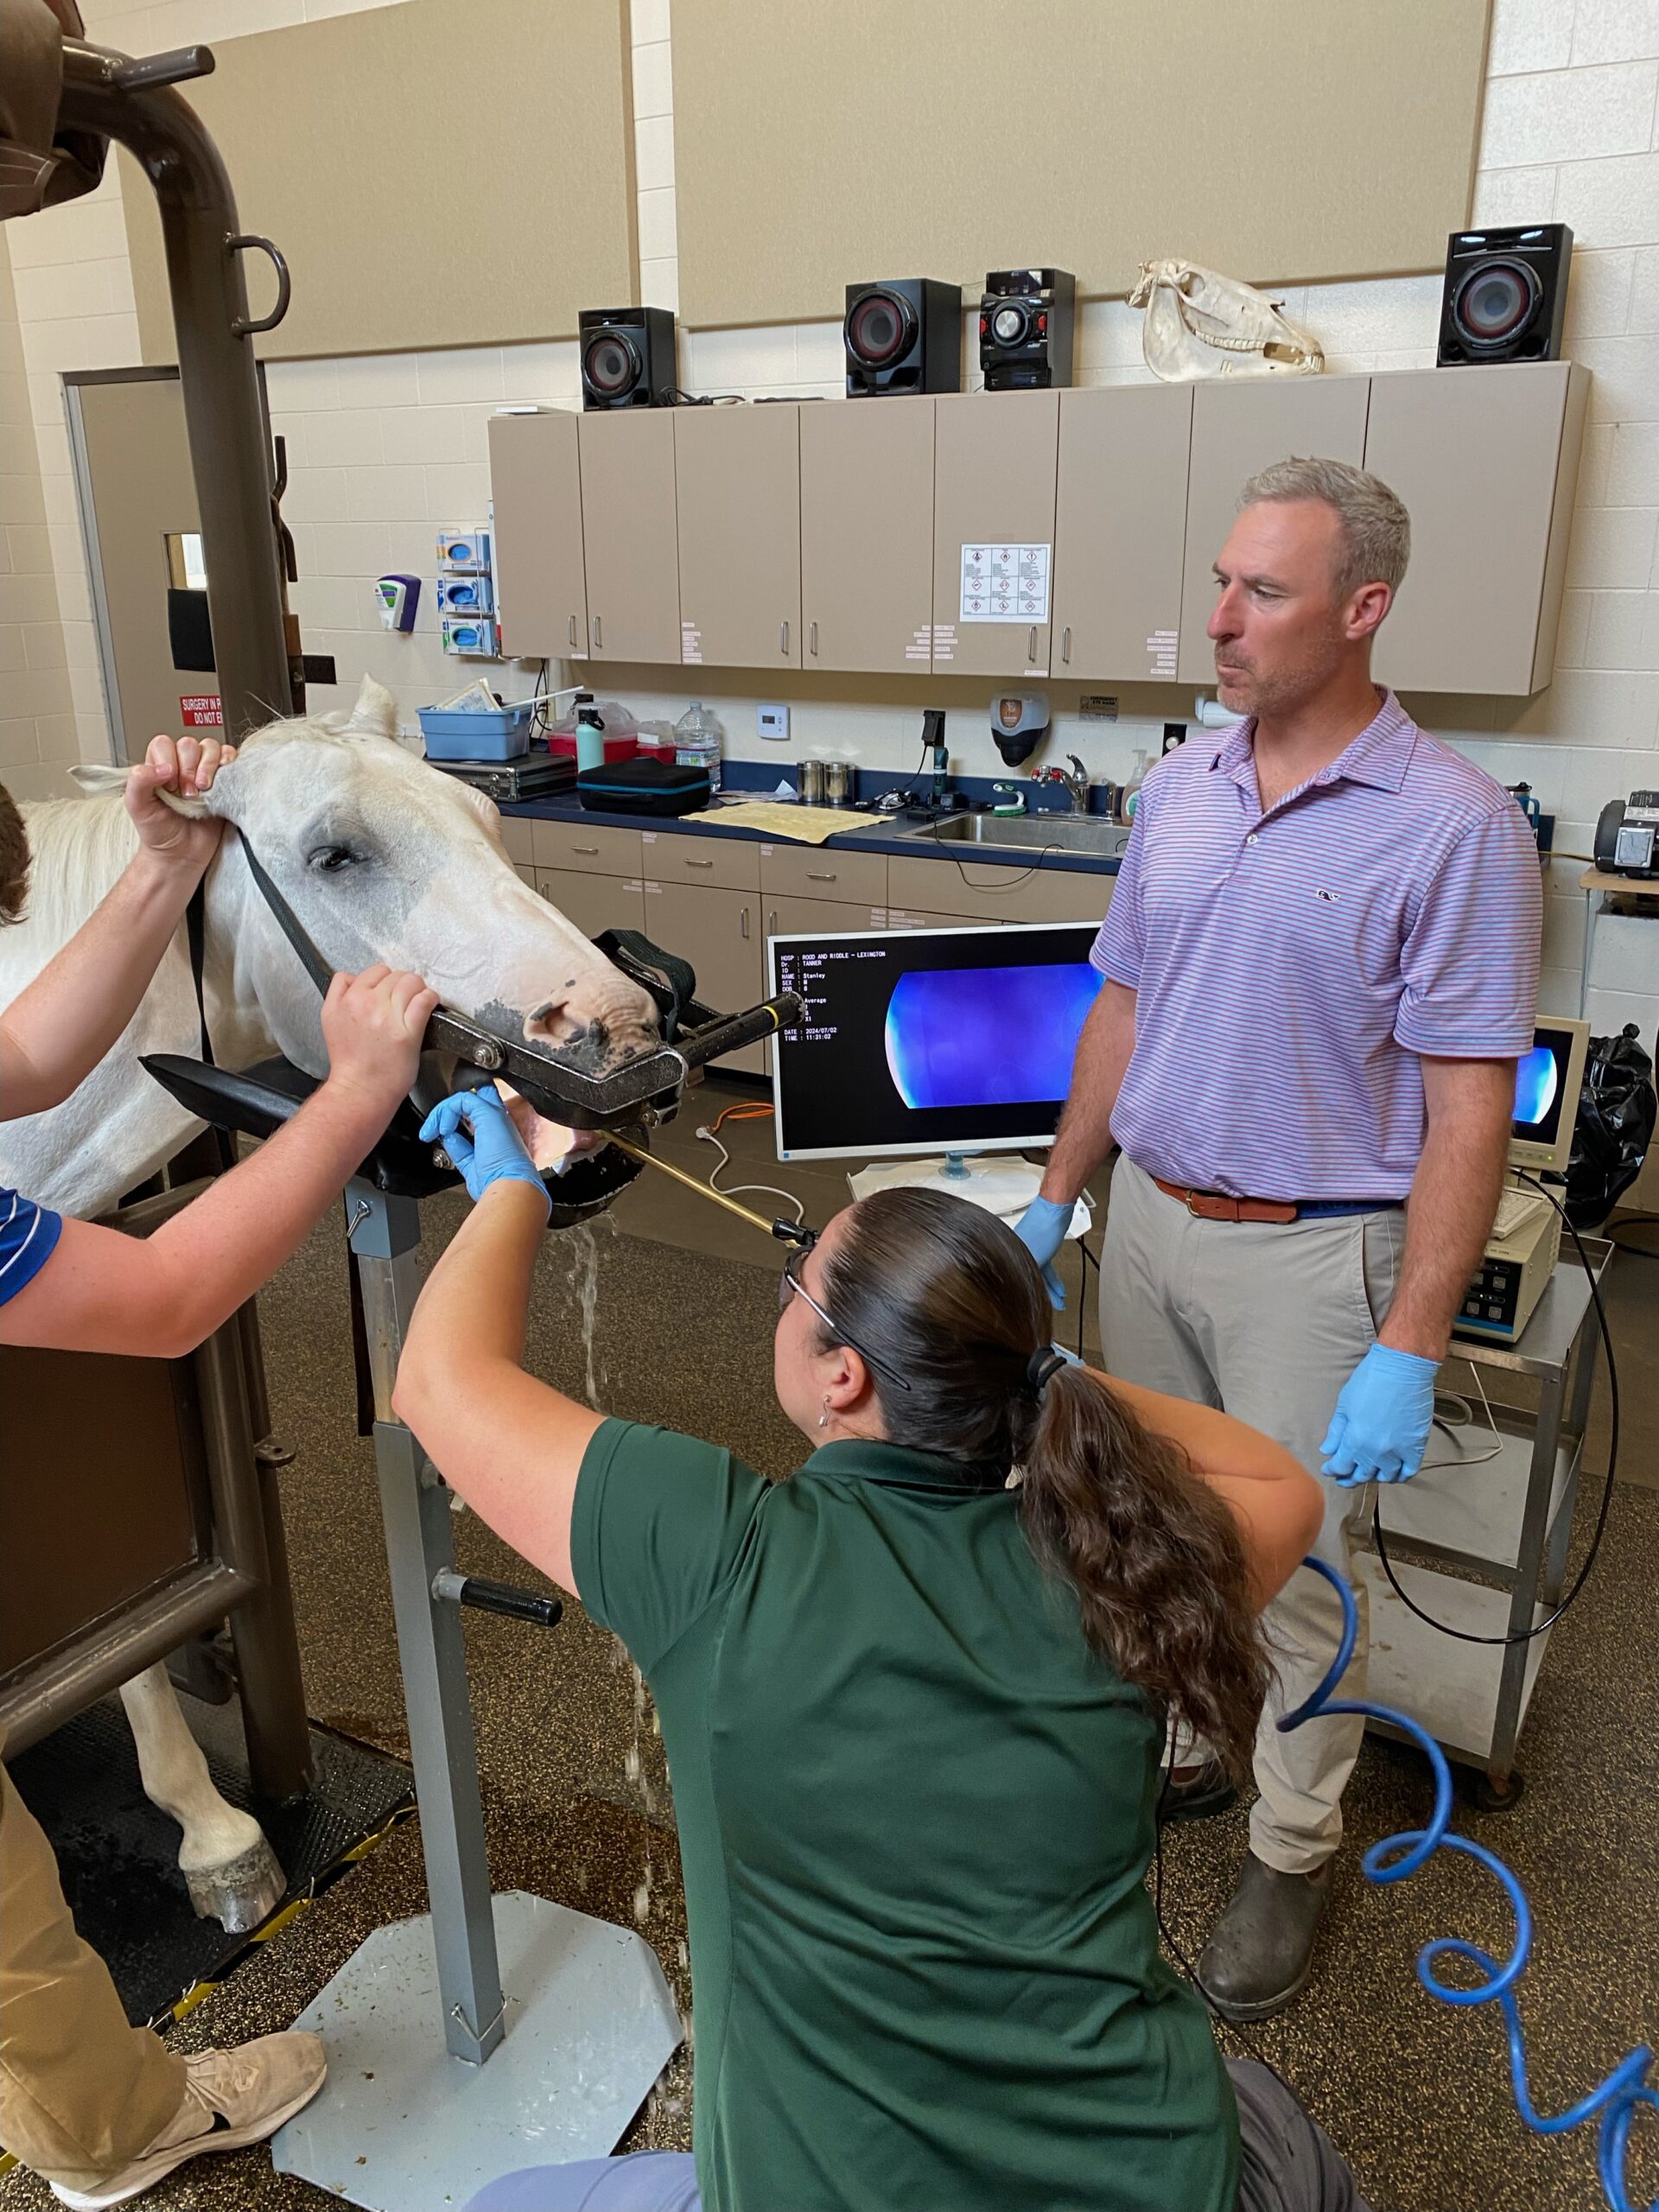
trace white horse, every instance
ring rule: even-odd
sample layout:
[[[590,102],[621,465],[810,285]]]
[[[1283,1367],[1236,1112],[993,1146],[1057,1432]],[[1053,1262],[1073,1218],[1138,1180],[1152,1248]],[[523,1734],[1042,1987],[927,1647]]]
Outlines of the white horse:
[[[604,1073],[656,1043],[657,1011],[648,996],[518,876],[500,842],[496,807],[397,744],[395,702],[366,677],[352,715],[278,721],[256,733],[219,775],[199,809],[237,825],[330,965],[355,970],[378,960],[420,972],[447,1004],[509,1041],[528,1041],[587,1073]],[[133,1020],[98,1069],[57,1109],[0,1126],[0,1181],[60,1211],[92,1218],[162,1166],[202,1127],[138,1065],[141,1053],[199,1054],[200,1026],[182,927]],[[226,836],[206,879],[205,1008],[215,1058],[234,1069],[279,1052],[314,1074],[327,1072],[317,992],[249,873],[242,836]],[[179,1862],[197,1910],[238,1929],[255,1924],[281,1897],[283,1878],[256,1821],[220,1799],[158,1663],[123,1688],[146,1794],[184,1829]],[[21,925],[0,931],[0,1007],[10,1002],[73,935],[116,881],[137,841],[119,795],[125,771],[88,769],[79,779],[104,796],[22,807],[32,855],[28,913]],[[570,1148],[570,1134],[539,1124],[530,1131],[542,1161]]]

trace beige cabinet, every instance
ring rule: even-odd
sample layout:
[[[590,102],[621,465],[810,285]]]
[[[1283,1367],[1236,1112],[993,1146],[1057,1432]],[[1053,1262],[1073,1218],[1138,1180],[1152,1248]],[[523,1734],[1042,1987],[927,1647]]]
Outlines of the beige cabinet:
[[[1189,385],[1154,385],[1065,390],[1059,396],[1058,471],[1054,552],[1053,674],[1087,680],[1170,680],[1174,673],[1182,592],[1193,390]]]
[[[532,416],[494,416],[487,426],[494,517],[494,598],[504,653],[524,658],[582,658],[588,652],[588,608],[584,559],[578,416],[569,411],[553,411]]]
[[[675,480],[673,410],[647,409],[586,412],[578,417],[583,543],[590,657],[595,660],[678,663],[682,655]]]
[[[906,397],[855,407],[832,403],[804,405],[799,410],[801,608],[805,667],[832,671],[914,672],[929,671],[931,657],[935,402],[930,397]]]
[[[760,846],[753,839],[649,830],[642,834],[642,868],[647,880],[741,890],[758,890],[760,883]]]
[[[992,863],[893,856],[889,863],[890,908],[912,916],[999,922],[1099,921],[1103,916],[1116,877],[1109,874],[1043,868],[1035,871]]]
[[[1014,677],[1047,676],[1050,666],[1050,626],[1046,611],[1052,582],[1059,395],[1058,391],[951,395],[936,399],[932,665],[935,671]],[[1040,598],[1032,588],[1035,575],[1020,564],[1018,549],[1040,549],[1045,570]],[[983,593],[964,591],[965,565],[987,579]],[[978,617],[996,607],[1007,610],[988,620]]]
[[[766,670],[801,666],[799,405],[779,404],[683,409],[675,416],[674,448],[678,534],[681,658],[686,663]]]
[[[876,907],[885,906],[887,894],[888,855],[882,853],[838,850],[831,848],[763,844],[759,846],[760,887],[767,893]]]
[[[535,872],[536,889],[584,935],[592,938],[606,929],[624,928],[638,931],[644,927],[645,904],[642,881],[639,878],[621,879],[563,869],[538,868]]]
[[[703,1003],[721,1013],[739,1012],[758,1002],[764,996],[764,966],[760,893],[707,887],[683,881],[647,881],[645,887],[645,928],[652,941],[690,962],[697,976],[697,995]],[[717,1065],[757,1074],[766,1072],[765,1047],[757,1044],[728,1056]]]
[[[887,927],[886,907],[770,893],[762,897],[766,938],[795,934],[818,936],[866,931]]]
[[[1205,628],[1217,601],[1213,566],[1230,530],[1243,485],[1257,470],[1293,455],[1315,455],[1361,465],[1364,460],[1369,376],[1274,377],[1199,384],[1194,388],[1185,538],[1184,578],[1176,676],[1182,683],[1213,683],[1215,658]]]
[[[642,870],[642,834],[638,830],[591,824],[585,821],[565,821],[531,817],[533,857],[537,866],[615,876],[638,875]]]
[[[1364,464],[1397,493],[1411,516],[1411,552],[1408,576],[1376,640],[1373,665],[1377,679],[1399,690],[1525,696],[1550,681],[1589,376],[1565,362],[1381,374],[1372,379]]]

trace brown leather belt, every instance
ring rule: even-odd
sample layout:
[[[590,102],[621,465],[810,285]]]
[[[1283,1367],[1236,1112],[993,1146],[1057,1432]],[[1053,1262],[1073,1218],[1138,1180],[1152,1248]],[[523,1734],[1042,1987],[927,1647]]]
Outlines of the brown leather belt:
[[[1179,1185],[1153,1177],[1158,1189],[1185,1205],[1192,1215],[1204,1220],[1283,1224],[1297,1220],[1300,1210],[1296,1203],[1233,1197]]]

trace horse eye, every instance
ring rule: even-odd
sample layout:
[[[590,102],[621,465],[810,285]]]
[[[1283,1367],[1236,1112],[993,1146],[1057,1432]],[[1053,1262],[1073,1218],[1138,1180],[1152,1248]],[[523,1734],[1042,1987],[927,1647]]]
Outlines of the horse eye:
[[[338,873],[356,864],[362,856],[349,847],[340,845],[325,845],[313,849],[308,855],[308,866],[325,873]]]

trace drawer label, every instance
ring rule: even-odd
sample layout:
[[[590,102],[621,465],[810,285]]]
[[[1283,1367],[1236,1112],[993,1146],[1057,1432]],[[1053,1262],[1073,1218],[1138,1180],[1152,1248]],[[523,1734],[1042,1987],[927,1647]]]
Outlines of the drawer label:
[[[689,622],[682,621],[682,664],[700,664],[703,660],[702,632],[699,627]]]
[[[917,628],[912,633],[912,640],[905,648],[905,659],[923,662],[931,660],[932,651],[932,636],[929,626]]]
[[[1149,676],[1174,679],[1176,674],[1178,632],[1174,628],[1155,630],[1147,639],[1147,648],[1149,658]]]
[[[959,622],[1046,624],[1048,619],[1051,545],[1047,543],[962,544],[961,550]]]

